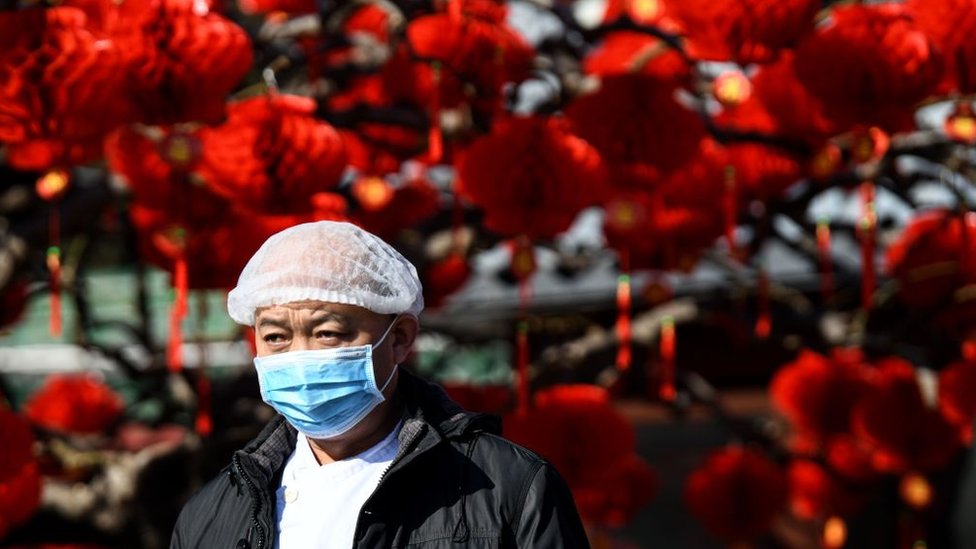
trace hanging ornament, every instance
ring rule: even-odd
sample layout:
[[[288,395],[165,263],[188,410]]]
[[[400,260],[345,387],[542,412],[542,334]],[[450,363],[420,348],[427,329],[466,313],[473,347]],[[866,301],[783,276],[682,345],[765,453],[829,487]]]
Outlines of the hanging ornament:
[[[838,171],[842,165],[843,157],[842,151],[836,143],[828,142],[817,151],[810,162],[810,172],[812,177],[816,180],[821,181],[827,179]]]
[[[736,107],[746,101],[751,96],[751,82],[741,72],[735,71],[727,71],[716,77],[712,84],[713,94],[715,98],[723,107],[728,108]]]
[[[383,209],[393,200],[394,190],[390,184],[384,179],[380,177],[370,176],[357,179],[352,185],[351,192],[357,203],[361,208],[367,211],[378,211]]]
[[[615,328],[618,344],[618,350],[615,363],[618,371],[625,372],[630,369],[632,357],[631,322],[632,290],[629,270],[626,266],[626,260],[622,257],[621,266],[621,272],[618,276],[617,287],[617,317]]]
[[[957,102],[953,111],[946,119],[943,128],[948,137],[955,141],[969,145],[976,144],[976,116],[973,111],[972,104],[968,102]]]
[[[757,275],[757,287],[758,315],[754,330],[756,337],[760,339],[767,339],[771,333],[772,321],[770,306],[770,283],[769,276],[765,268],[759,267]]]
[[[731,166],[726,166],[724,174],[723,212],[725,223],[725,237],[730,254],[733,259],[739,259],[739,250],[737,245],[735,233],[738,219],[738,199],[736,185],[736,175],[735,168]]]
[[[825,219],[820,219],[817,224],[816,229],[816,240],[820,270],[820,285],[822,297],[825,302],[831,302],[834,290],[833,273],[833,265],[831,251],[831,233],[829,220]]]
[[[862,285],[861,289],[862,307],[866,310],[871,310],[876,282],[875,263],[876,227],[877,223],[875,199],[875,188],[873,182],[862,182],[860,189],[862,208],[861,218],[858,225],[858,231],[861,242],[862,276]]]
[[[899,493],[902,501],[914,509],[919,510],[923,510],[929,507],[933,499],[933,489],[930,483],[924,476],[917,473],[910,473],[903,476],[899,484]]]
[[[529,362],[529,352],[527,308],[531,298],[531,288],[530,281],[537,268],[534,249],[531,241],[526,237],[522,236],[509,242],[511,257],[511,273],[518,282],[519,307],[518,318],[516,326],[516,368],[517,390],[517,412],[522,414],[527,413],[530,401]]]
[[[48,172],[38,179],[35,189],[39,197],[49,204],[48,225],[48,237],[49,243],[46,256],[46,264],[49,272],[50,304],[50,321],[49,330],[52,337],[58,338],[62,335],[61,292],[61,224],[60,201],[69,188],[70,179],[67,171],[56,169]]]
[[[675,375],[675,365],[676,337],[674,319],[667,315],[661,322],[659,338],[660,354],[661,365],[658,395],[664,402],[671,402],[676,398]]]
[[[887,152],[890,146],[890,138],[887,133],[877,127],[866,128],[860,127],[855,129],[852,136],[851,151],[852,160],[856,163],[861,164],[876,161],[882,158]]]
[[[441,75],[441,64],[435,61],[432,65],[432,71],[433,87],[431,91],[431,100],[429,126],[428,144],[430,161],[433,164],[439,163],[443,155],[443,136],[441,122],[440,87]],[[452,5],[459,5],[459,0],[449,0]]]
[[[841,549],[845,546],[847,539],[847,529],[845,521],[841,517],[835,516],[831,516],[825,521],[822,532],[822,544],[824,549]]]

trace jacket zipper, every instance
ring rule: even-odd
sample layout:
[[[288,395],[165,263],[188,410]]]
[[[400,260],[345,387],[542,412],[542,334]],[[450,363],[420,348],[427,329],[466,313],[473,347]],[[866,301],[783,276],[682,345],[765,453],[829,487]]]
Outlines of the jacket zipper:
[[[251,509],[250,518],[253,526],[257,531],[258,535],[257,542],[257,549],[263,549],[265,541],[265,533],[264,528],[258,519],[258,512],[260,507],[260,503],[257,492],[257,488],[245,472],[240,462],[239,456],[235,454],[232,458],[237,472],[245,482],[251,499]]]

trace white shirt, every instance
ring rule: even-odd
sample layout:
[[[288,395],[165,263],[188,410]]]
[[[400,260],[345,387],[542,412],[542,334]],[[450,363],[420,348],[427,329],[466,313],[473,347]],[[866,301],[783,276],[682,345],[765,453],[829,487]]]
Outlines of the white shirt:
[[[355,456],[324,465],[318,463],[304,434],[299,433],[296,446],[284,467],[281,484],[276,492],[278,531],[275,542],[277,549],[351,549],[359,513],[364,503],[374,491],[381,477],[392,462],[399,448],[398,434],[402,424],[398,424],[387,437],[369,449]]]

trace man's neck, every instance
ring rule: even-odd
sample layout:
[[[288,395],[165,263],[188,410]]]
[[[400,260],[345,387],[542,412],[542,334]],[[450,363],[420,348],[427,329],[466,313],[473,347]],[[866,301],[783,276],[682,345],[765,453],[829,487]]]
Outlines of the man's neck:
[[[380,414],[382,419],[378,421],[369,421],[369,416],[361,423],[355,427],[345,436],[336,439],[322,440],[308,438],[311,449],[319,464],[323,465],[355,456],[371,448],[383,440],[395,428],[401,417],[402,408],[399,396],[392,401],[383,402],[373,413]]]

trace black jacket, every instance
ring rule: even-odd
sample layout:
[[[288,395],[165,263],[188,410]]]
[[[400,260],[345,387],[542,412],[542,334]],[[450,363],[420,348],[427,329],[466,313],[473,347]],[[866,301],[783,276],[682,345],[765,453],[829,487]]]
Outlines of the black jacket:
[[[401,370],[399,386],[405,406],[399,453],[360,512],[354,536],[355,548],[437,548],[446,547],[522,548],[535,547],[568,548],[589,547],[568,486],[551,465],[532,452],[500,437],[498,419],[462,411],[441,389]],[[171,549],[272,549],[276,535],[275,494],[285,462],[296,444],[296,431],[279,415],[249,445],[235,453],[231,464],[193,496],[181,512],[171,540]]]

